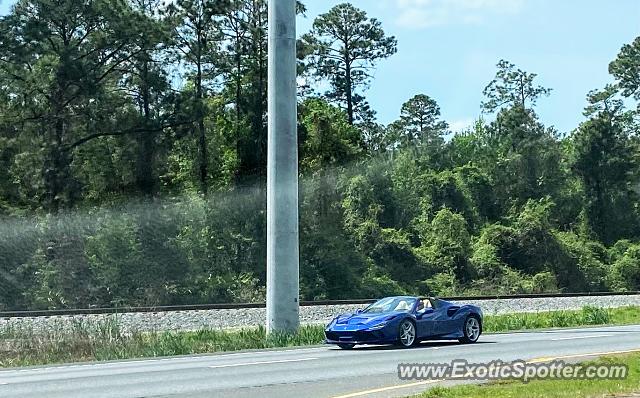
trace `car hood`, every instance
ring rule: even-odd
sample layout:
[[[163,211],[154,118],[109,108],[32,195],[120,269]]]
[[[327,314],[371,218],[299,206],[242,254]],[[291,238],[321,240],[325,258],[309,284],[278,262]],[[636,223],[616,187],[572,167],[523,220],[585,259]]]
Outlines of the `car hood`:
[[[377,323],[394,318],[403,312],[391,312],[380,314],[381,313],[371,314],[366,313],[354,314],[345,314],[339,315],[336,319],[336,325],[349,325],[368,324]]]

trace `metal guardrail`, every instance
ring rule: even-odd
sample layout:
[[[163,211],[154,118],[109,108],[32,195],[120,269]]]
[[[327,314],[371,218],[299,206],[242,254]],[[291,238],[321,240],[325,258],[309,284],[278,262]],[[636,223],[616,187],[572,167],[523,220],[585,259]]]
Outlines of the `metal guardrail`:
[[[228,309],[241,309],[264,308],[266,303],[222,303],[220,304],[182,305],[168,306],[128,307],[105,308],[67,309],[10,311],[0,311],[0,318],[35,317],[45,317],[102,314],[170,312]],[[630,291],[628,292],[595,292],[573,293],[528,294],[510,295],[461,296],[441,297],[442,299],[456,301],[477,301],[503,299],[559,298],[619,296],[640,295],[640,291]],[[303,306],[342,305],[353,305],[368,304],[375,301],[375,299],[358,299],[354,300],[337,300],[303,301],[299,304]]]

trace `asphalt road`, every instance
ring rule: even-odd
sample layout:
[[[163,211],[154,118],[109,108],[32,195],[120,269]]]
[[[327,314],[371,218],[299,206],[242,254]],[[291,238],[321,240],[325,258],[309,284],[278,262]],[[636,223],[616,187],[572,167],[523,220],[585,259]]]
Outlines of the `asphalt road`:
[[[331,347],[316,347],[286,350],[264,351],[146,360],[16,369],[0,371],[0,397],[74,398],[151,397],[306,397],[339,397],[344,398],[406,396],[426,389],[436,384],[432,382],[401,382],[397,376],[398,363],[445,363],[457,359],[465,359],[471,363],[489,362],[493,360],[542,360],[559,357],[568,360],[578,360],[605,353],[620,351],[640,350],[640,325],[631,326],[554,330],[525,333],[483,335],[477,344],[461,345],[456,342],[429,342],[412,349],[402,349],[391,347],[364,347],[346,351]]]

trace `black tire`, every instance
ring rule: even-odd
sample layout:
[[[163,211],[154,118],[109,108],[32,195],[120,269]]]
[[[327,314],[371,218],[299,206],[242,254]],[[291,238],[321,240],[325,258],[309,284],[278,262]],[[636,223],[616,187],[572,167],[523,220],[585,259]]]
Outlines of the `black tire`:
[[[342,349],[347,350],[354,348],[355,344],[347,343],[340,343],[336,345]]]
[[[417,336],[416,327],[415,323],[408,319],[404,319],[400,324],[398,330],[398,343],[401,347],[408,348],[414,346],[417,342]]]
[[[480,318],[476,315],[469,315],[465,320],[462,330],[464,336],[458,340],[464,344],[469,344],[477,342],[482,332],[482,324]]]

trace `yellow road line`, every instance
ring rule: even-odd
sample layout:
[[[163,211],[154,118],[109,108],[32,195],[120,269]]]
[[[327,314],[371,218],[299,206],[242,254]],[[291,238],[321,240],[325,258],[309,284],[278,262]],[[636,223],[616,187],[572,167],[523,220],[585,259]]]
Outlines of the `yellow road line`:
[[[640,349],[633,349],[631,350],[613,351],[581,354],[567,355],[562,356],[544,357],[534,358],[526,362],[528,363],[537,363],[548,362],[553,360],[574,358],[609,355],[631,353],[640,352]]]
[[[351,398],[356,397],[394,390],[407,388],[424,385],[433,384],[445,380],[428,380],[419,382],[403,384],[391,386],[374,389],[366,390],[358,392],[332,397],[335,398]]]

